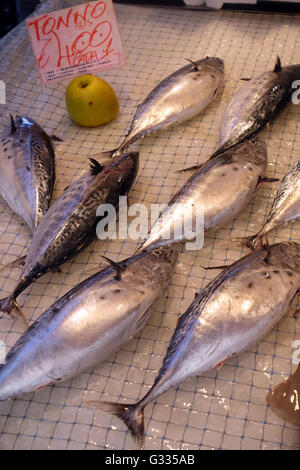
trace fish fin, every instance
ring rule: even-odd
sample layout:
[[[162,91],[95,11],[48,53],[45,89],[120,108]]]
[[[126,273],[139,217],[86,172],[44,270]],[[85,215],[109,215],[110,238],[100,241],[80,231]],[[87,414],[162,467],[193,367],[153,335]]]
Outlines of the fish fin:
[[[254,251],[263,247],[262,238],[263,237],[255,233],[255,235],[244,237],[237,238],[233,238],[229,239],[230,245],[228,246],[233,247],[231,246],[245,247],[250,249]]]
[[[127,427],[133,439],[141,450],[144,446],[144,408],[140,406],[140,403],[134,404],[122,404],[110,402],[92,401],[86,401],[85,405],[89,407],[102,409],[104,411],[109,412],[116,416],[121,420],[122,420]]]
[[[114,158],[116,153],[117,153],[118,149],[119,148],[116,148],[111,150],[95,153],[96,154],[92,154],[92,158],[100,159],[101,160],[103,159]]]
[[[30,327],[29,326],[28,320],[26,318],[23,312],[15,300],[13,302],[14,306],[14,310],[12,310],[12,312],[17,311],[17,315],[15,315],[12,313],[13,316],[19,316],[22,320],[25,325],[26,328]]]
[[[123,146],[123,142],[120,146],[110,151],[108,151],[104,152],[104,155],[107,154],[106,156],[108,157],[115,158],[120,157],[124,149],[125,152],[125,148],[128,146]]]
[[[236,145],[239,145],[237,144],[228,146],[228,148],[225,143],[224,145],[218,148],[217,149],[209,158],[209,160],[211,160],[220,155],[228,150],[229,150]]]
[[[263,247],[262,238],[262,237],[257,234],[254,234],[254,235],[238,239],[240,245],[248,248],[254,251]]]
[[[139,244],[134,253],[134,256],[144,251],[143,248],[143,246],[147,239],[143,239],[145,240],[143,242]]]
[[[15,133],[17,129],[15,122],[12,115],[10,113],[11,127],[11,135]]]
[[[5,265],[1,267],[0,266],[0,271],[4,270],[4,269],[9,267],[14,268],[20,268],[24,266],[26,258],[27,255],[24,255]]]
[[[54,141],[59,142],[64,142],[64,141],[63,139],[59,137],[54,134],[49,137]]]
[[[216,150],[209,158],[209,160],[211,160],[218,156],[222,153],[222,150],[220,149]]]
[[[104,167],[96,160],[93,158],[89,158],[90,162],[91,162],[90,166],[90,170],[91,174],[96,176],[97,175],[102,171]]]
[[[0,311],[4,312],[13,317],[15,317],[19,316],[23,321],[27,329],[29,325],[27,320],[24,314],[21,309],[12,295],[0,300]]]
[[[280,181],[280,179],[278,178],[261,177],[260,177],[259,178],[257,184],[258,187],[261,184],[267,183],[271,183]]]
[[[281,61],[280,57],[277,55],[276,61],[273,71],[274,72],[276,73],[281,72],[282,68]]]
[[[269,258],[271,255],[271,250],[269,242],[267,237],[265,234],[266,243],[264,244],[262,244],[262,248],[265,248],[267,253],[266,254],[266,255],[263,261],[267,264],[269,264]]]
[[[204,266],[201,265],[202,268],[207,270],[216,269],[225,269],[229,267],[231,265],[227,265],[211,266],[208,267]]]
[[[116,262],[107,257],[102,255],[101,257],[105,259],[116,271],[117,273],[116,278],[117,280],[121,280],[122,274],[125,270],[125,267],[123,263],[121,262]]]
[[[0,311],[5,313],[10,314],[11,312],[14,308],[14,299],[11,295],[7,297],[0,300]]]
[[[200,164],[194,165],[190,167],[189,167],[179,170],[178,170],[174,173],[179,173],[184,172],[197,170],[203,167],[204,165],[204,163]]]
[[[194,67],[195,71],[199,71],[197,64],[193,61],[191,59],[185,58],[185,60],[189,61]]]
[[[194,295],[194,299],[195,299],[199,296],[202,291],[201,289],[199,292],[195,292]]]

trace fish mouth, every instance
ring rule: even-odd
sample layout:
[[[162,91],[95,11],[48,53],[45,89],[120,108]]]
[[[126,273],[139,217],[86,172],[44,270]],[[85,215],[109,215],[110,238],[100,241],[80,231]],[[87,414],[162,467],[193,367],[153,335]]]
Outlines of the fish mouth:
[[[119,156],[106,161],[103,163],[104,169],[107,172],[113,169],[113,168],[117,168],[123,162],[131,160],[133,161],[134,167],[137,171],[138,170],[139,162],[139,152],[137,151],[126,151]],[[113,152],[112,150],[112,154],[113,156]],[[106,153],[108,152],[103,152]]]
[[[138,172],[139,166],[139,152],[135,151],[129,151],[114,159],[111,159],[111,163],[105,168],[103,173],[108,174],[113,171],[117,176],[119,173],[119,181],[121,185],[121,179],[123,188],[122,193],[128,193],[132,186],[136,178]]]
[[[125,153],[116,159],[115,163],[117,167],[118,166],[123,162],[127,161],[129,165],[132,165],[133,178],[134,180],[137,175],[137,174],[139,167],[139,152],[135,151],[131,151]],[[132,164],[129,164],[131,160]]]

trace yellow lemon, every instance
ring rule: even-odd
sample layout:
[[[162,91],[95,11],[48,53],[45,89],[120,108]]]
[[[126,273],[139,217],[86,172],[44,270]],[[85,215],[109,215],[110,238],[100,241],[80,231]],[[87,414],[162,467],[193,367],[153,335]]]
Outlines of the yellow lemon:
[[[72,120],[77,124],[81,126],[93,127],[109,123],[118,116],[119,108],[118,99],[112,87],[104,80],[94,75],[86,74],[74,78],[69,84],[66,90],[65,99],[67,109]]]

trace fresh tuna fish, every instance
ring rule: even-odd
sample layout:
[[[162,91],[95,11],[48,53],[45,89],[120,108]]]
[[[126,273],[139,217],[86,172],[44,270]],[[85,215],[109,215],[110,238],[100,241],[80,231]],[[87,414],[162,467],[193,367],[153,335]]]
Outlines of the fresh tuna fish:
[[[293,82],[300,79],[300,65],[295,65],[282,67],[278,56],[273,72],[266,72],[259,76],[251,79],[234,94],[226,109],[222,119],[219,148],[212,156],[212,158],[227,149],[258,133],[282,108],[290,102],[294,90],[292,87]]]
[[[15,122],[11,116],[11,123],[10,128],[5,130],[0,141],[0,194],[14,212],[18,214],[26,223],[33,233],[35,231],[41,219],[48,209],[52,195],[55,178],[55,157],[51,139],[36,122],[29,118],[24,116],[17,117]]]
[[[20,314],[22,313],[16,302],[17,296],[38,277],[62,263],[90,244],[96,236],[96,226],[99,220],[96,214],[96,210],[100,204],[111,204],[116,208],[118,207],[119,197],[128,193],[135,179],[138,168],[138,153],[132,152],[124,155],[115,160],[111,160],[102,166],[93,158],[90,170],[76,181],[55,201],[41,221],[34,235],[26,257],[25,265],[16,288],[10,296],[0,301],[0,310],[7,313],[13,313],[14,309]]]
[[[254,345],[270,331],[286,312],[298,291],[300,284],[300,244],[284,242],[256,251],[244,257],[228,267],[202,290],[179,320],[161,367],[153,386],[145,396],[136,404],[123,404],[104,402],[88,402],[88,406],[95,406],[115,414],[126,424],[134,439],[141,445],[143,444],[144,430],[144,408],[171,387],[178,385],[189,377],[199,375],[221,364],[228,358]]]
[[[128,341],[144,326],[150,316],[153,303],[163,295],[169,283],[177,257],[176,250],[162,249],[153,252],[136,255],[119,263],[112,262],[113,266],[98,272],[75,287],[52,305],[20,338],[7,355],[5,364],[0,367],[0,400],[5,400],[24,393],[36,390],[59,380],[69,379],[102,361]]]
[[[133,119],[128,133],[120,145],[115,151],[115,155],[119,155],[131,144],[137,140],[155,131],[168,128],[171,126],[182,123],[191,119],[197,115],[209,105],[224,85],[224,61],[216,57],[207,57],[185,66],[169,76],[156,86],[146,98],[138,107]]]
[[[155,223],[141,249],[148,249],[192,239],[193,234],[197,236],[197,231],[208,230],[224,223],[234,218],[247,204],[253,198],[260,183],[267,179],[263,178],[267,163],[267,151],[264,142],[258,140],[254,142],[247,141],[208,161],[190,177],[176,195],[172,198],[167,207]],[[201,207],[203,208],[204,216],[204,227],[197,223],[196,217],[200,220],[197,210]]]
[[[295,164],[284,178],[280,187],[276,195],[271,209],[267,219],[260,231],[255,235],[244,239],[244,245],[252,249],[255,249],[261,246],[263,237],[267,236],[269,232],[278,227],[284,225],[297,219],[300,217],[300,160]]]
[[[267,396],[267,402],[275,414],[283,419],[288,421],[300,428],[300,406],[299,402],[300,392],[300,363],[294,374],[285,381],[275,387],[274,390],[270,391]]]

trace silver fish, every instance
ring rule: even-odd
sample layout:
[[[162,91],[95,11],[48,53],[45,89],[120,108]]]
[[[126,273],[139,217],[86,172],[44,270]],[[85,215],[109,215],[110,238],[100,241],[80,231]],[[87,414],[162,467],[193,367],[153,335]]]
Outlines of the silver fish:
[[[74,182],[52,205],[41,221],[35,232],[27,254],[24,268],[17,285],[11,295],[0,301],[0,311],[13,314],[14,310],[22,316],[22,313],[16,302],[18,295],[38,277],[62,263],[90,244],[96,236],[96,228],[99,218],[96,214],[97,209],[100,204],[110,203],[116,208],[118,207],[119,197],[128,193],[135,179],[138,169],[138,152],[129,152],[115,160],[110,160],[102,166],[96,160],[92,159],[90,171]]]
[[[254,142],[247,141],[208,161],[190,177],[176,195],[172,198],[167,207],[155,223],[141,249],[149,249],[191,239],[198,231],[211,229],[233,219],[246,205],[253,197],[260,182],[264,181],[263,177],[267,164],[267,150],[264,142],[258,140]],[[203,207],[204,215],[204,227],[196,225],[197,211],[199,207]]]
[[[169,76],[156,86],[146,98],[138,107],[133,119],[128,133],[120,145],[115,151],[114,156],[119,155],[131,144],[137,140],[155,131],[168,128],[171,126],[182,123],[193,118],[206,108],[223,88],[224,84],[224,61],[216,57],[207,57],[185,66]]]
[[[213,154],[211,158],[231,147],[256,134],[285,106],[290,102],[293,91],[292,85],[294,81],[300,79],[300,65],[295,65],[282,67],[279,56],[277,60],[273,71],[266,72],[259,76],[252,79],[243,86],[234,94],[227,107],[223,116],[221,125],[220,142],[218,150]]]
[[[284,242],[256,251],[244,257],[228,267],[202,290],[179,320],[161,367],[160,371],[148,393],[137,404],[130,404],[103,402],[88,402],[88,406],[97,407],[111,412],[124,421],[135,440],[142,446],[144,435],[144,408],[168,389],[177,385],[190,377],[199,375],[221,364],[228,358],[254,345],[270,331],[286,312],[298,291],[300,284],[300,244]]]
[[[29,118],[24,116],[17,117],[15,122],[11,116],[11,123],[10,128],[5,131],[0,141],[0,194],[14,212],[18,214],[26,223],[33,233],[35,231],[41,219],[48,209],[52,195],[55,178],[55,157],[51,139],[36,122]]]
[[[300,160],[295,164],[284,178],[280,187],[275,197],[269,214],[266,221],[259,232],[255,235],[248,237],[243,240],[244,245],[252,249],[256,249],[257,247],[261,247],[263,237],[267,236],[269,232],[278,227],[284,225],[297,219],[300,217]]]
[[[75,287],[52,305],[20,338],[7,355],[5,364],[0,367],[0,400],[5,400],[21,394],[39,389],[56,381],[72,378],[103,360],[129,340],[144,327],[151,313],[153,304],[163,295],[169,283],[177,257],[176,250],[161,249],[150,253],[143,253],[129,258],[119,263],[112,262],[113,266],[98,272]]]

